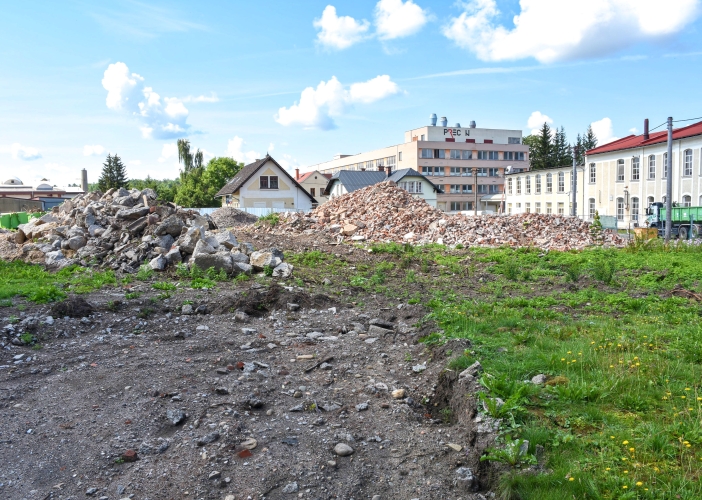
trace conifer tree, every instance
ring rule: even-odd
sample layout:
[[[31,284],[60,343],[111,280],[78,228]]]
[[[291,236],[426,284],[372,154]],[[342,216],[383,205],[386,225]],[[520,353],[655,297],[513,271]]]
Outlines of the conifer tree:
[[[126,169],[118,155],[112,156],[108,154],[100,177],[98,181],[98,189],[103,192],[113,188],[127,187],[128,181],[126,173]]]
[[[552,149],[553,161],[552,166],[557,167],[569,166],[572,165],[573,159],[571,146],[568,144],[564,127],[561,126],[561,128],[556,130],[553,139]]]
[[[543,125],[533,141],[530,141],[530,148],[531,168],[536,170],[549,168],[554,166],[554,150],[552,142],[552,131],[548,124],[545,121]]]
[[[591,126],[589,126],[583,139],[583,147],[585,151],[593,149],[597,146],[598,141],[596,136]]]

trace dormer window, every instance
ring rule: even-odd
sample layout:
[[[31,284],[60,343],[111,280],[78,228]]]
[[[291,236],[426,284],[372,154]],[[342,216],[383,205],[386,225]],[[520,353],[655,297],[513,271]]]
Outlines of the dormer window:
[[[260,189],[278,189],[278,176],[260,176]]]

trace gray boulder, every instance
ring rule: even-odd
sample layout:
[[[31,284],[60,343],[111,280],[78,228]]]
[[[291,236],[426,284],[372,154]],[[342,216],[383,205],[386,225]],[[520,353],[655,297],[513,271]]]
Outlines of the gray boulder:
[[[160,247],[165,249],[168,250],[172,247],[175,241],[173,237],[169,234],[166,234],[156,239],[155,243]]]
[[[217,250],[219,247],[219,243],[217,239],[214,235],[206,235],[204,241],[210,246],[214,249]]]
[[[193,264],[204,270],[211,268],[213,268],[217,271],[224,270],[227,274],[231,274],[233,270],[233,262],[229,253],[214,253],[210,254],[206,253],[193,254]]]
[[[245,243],[243,242],[239,244],[239,250],[243,253],[247,255],[251,255],[255,250],[253,244],[249,243]]]
[[[232,260],[237,263],[242,263],[249,264],[250,259],[249,256],[244,253],[238,251],[238,250],[232,252]]]
[[[156,271],[164,271],[168,265],[168,261],[162,254],[153,259],[149,263],[149,267]]]
[[[241,262],[236,262],[234,263],[235,271],[239,270],[237,274],[242,273],[250,276],[253,272],[253,266],[247,263]]]
[[[282,278],[289,278],[292,274],[293,270],[293,266],[289,264],[285,263],[281,263],[276,267],[274,268],[272,276]]]
[[[79,236],[74,236],[68,239],[67,245],[70,249],[74,250],[78,250],[84,247],[87,243],[87,239],[82,235],[77,235]]]
[[[164,257],[169,263],[174,265],[182,262],[182,256],[178,246],[172,248],[166,253]]]
[[[182,252],[189,254],[191,254],[194,252],[197,242],[202,240],[203,234],[203,230],[199,227],[190,227],[185,234],[179,240],[178,244],[180,247]]]
[[[106,229],[99,225],[95,224],[88,226],[88,231],[91,237],[97,237],[102,236]]]
[[[157,236],[162,236],[167,234],[175,238],[181,235],[182,229],[184,226],[183,220],[179,216],[175,215],[171,215],[167,217],[159,224],[154,233]]]
[[[266,267],[270,267],[274,268],[280,265],[283,261],[283,253],[276,248],[270,248],[270,249],[254,252],[250,256],[250,264],[258,271],[262,270]]]
[[[223,230],[216,234],[215,237],[219,244],[220,245],[230,250],[234,249],[234,248],[238,247],[238,243],[235,236],[231,232],[227,230]]]
[[[127,208],[119,210],[115,215],[117,219],[122,220],[135,220],[145,216],[149,213],[149,207],[139,207],[135,208]]]
[[[126,196],[121,196],[113,198],[113,205],[115,205],[125,207],[133,207],[136,203],[134,199],[130,196],[128,195],[124,195]]]
[[[199,240],[196,245],[192,253],[194,257],[201,254],[213,254],[217,251],[203,240]]]

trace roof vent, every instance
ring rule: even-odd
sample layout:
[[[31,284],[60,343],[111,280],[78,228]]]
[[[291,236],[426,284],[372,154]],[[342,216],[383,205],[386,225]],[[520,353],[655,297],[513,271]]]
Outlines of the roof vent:
[[[461,127],[460,123],[456,123],[455,126],[455,128],[461,128]]]
[[[448,122],[446,117],[441,117],[440,122],[442,127],[447,127],[447,124]]]
[[[433,112],[430,116],[430,120],[431,126],[436,126],[437,120],[437,115],[434,113]]]
[[[476,128],[476,122],[474,121],[470,121],[470,128]]]

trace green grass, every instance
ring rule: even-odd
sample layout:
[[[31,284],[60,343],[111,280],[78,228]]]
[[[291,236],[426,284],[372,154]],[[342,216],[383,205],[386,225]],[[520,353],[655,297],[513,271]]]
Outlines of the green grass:
[[[699,302],[669,294],[677,284],[699,294],[702,265],[699,250],[653,246],[633,250],[591,250],[580,252],[549,252],[546,256],[535,250],[484,249],[473,252],[479,261],[493,265],[492,271],[499,274],[493,289],[503,292],[469,300],[445,289],[429,301],[431,316],[443,331],[422,339],[429,344],[441,343],[448,338],[469,338],[472,343],[471,351],[449,361],[449,369],[461,370],[478,360],[489,375],[480,379],[486,389],[481,396],[491,414],[502,419],[503,439],[487,458],[506,463],[520,460],[513,452],[511,440],[528,439],[531,454],[537,444],[545,446],[547,474],[520,474],[516,469],[500,478],[495,490],[506,498],[576,499],[702,499],[699,479],[702,463],[702,311]],[[539,282],[538,293],[527,293],[516,280],[527,270]],[[553,385],[540,387],[521,382],[543,372]],[[546,286],[570,281],[582,286],[586,279],[589,285],[566,292],[560,287]],[[500,409],[493,401],[496,396],[506,401]]]
[[[173,291],[177,288],[176,284],[169,282],[158,282],[151,284],[154,289],[165,291]]]
[[[11,298],[19,296],[36,303],[46,303],[64,299],[68,293],[84,294],[107,285],[116,285],[117,281],[112,271],[98,271],[77,266],[69,266],[56,273],[47,272],[40,266],[17,261],[10,262],[0,261],[0,299],[4,307],[12,305]]]
[[[262,223],[264,222],[270,224],[271,226],[275,226],[279,223],[280,219],[280,215],[277,213],[271,213],[267,215],[259,217],[258,219],[258,223]]]

